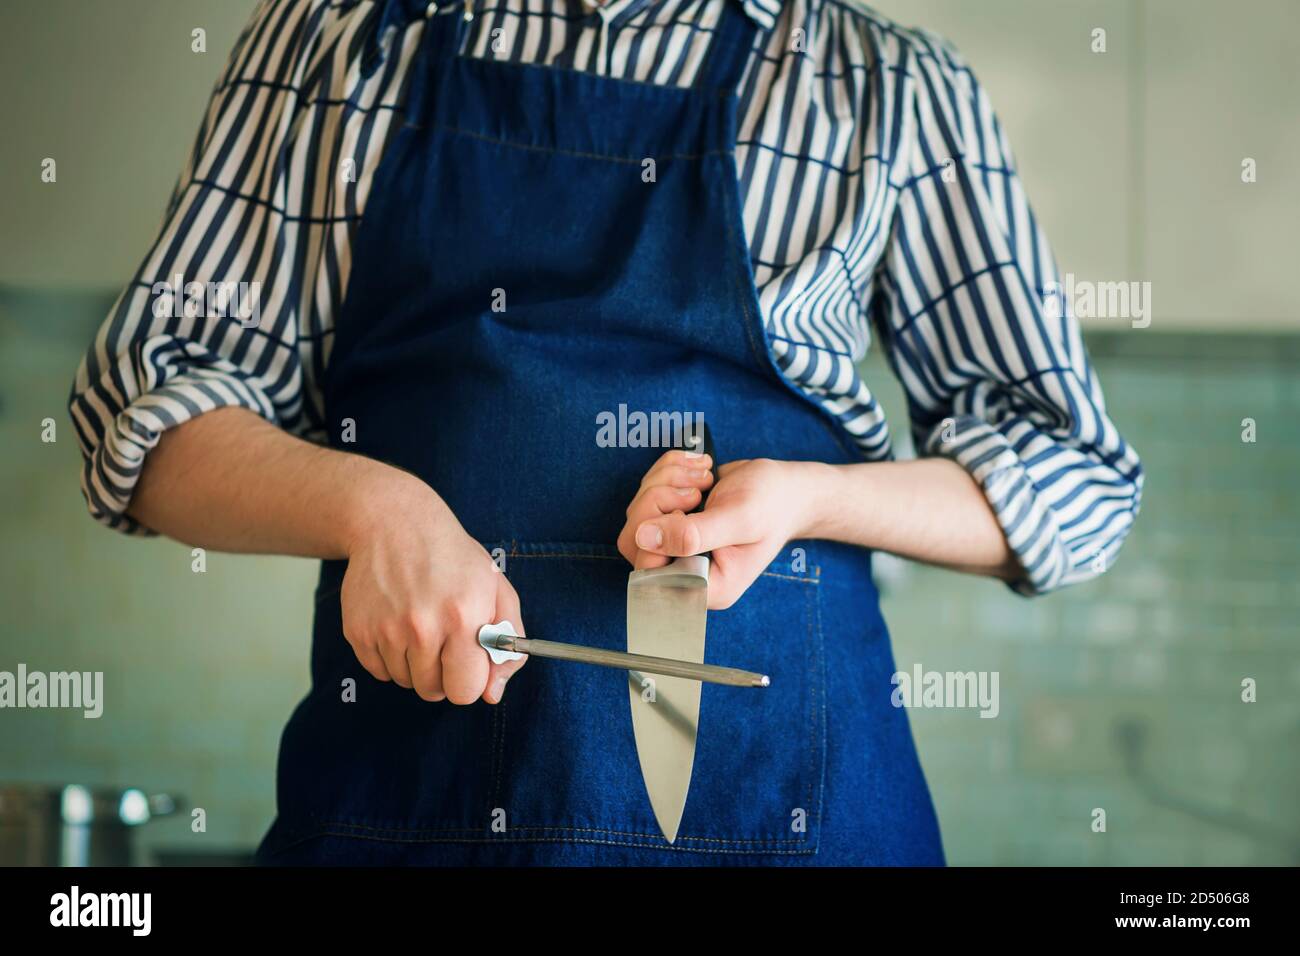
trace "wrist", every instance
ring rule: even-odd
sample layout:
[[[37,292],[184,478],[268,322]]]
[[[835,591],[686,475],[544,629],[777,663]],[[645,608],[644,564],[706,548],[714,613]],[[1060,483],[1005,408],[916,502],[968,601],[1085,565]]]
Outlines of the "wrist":
[[[349,557],[380,533],[385,526],[396,519],[408,525],[418,516],[427,515],[431,509],[446,510],[445,504],[431,488],[417,477],[396,467],[359,456],[349,456],[354,458],[354,472],[344,476],[347,493],[338,545],[344,555]]]
[[[791,481],[791,492],[790,499],[794,504],[791,539],[813,539],[833,537],[834,526],[839,510],[835,504],[841,500],[838,491],[842,476],[840,467],[820,462],[785,462]]]

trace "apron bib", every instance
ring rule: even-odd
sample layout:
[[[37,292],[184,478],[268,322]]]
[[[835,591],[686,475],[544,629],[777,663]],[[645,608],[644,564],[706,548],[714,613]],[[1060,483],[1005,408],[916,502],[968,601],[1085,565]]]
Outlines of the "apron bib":
[[[458,9],[427,19],[401,127],[376,171],[325,381],[326,412],[338,447],[398,465],[427,481],[489,552],[500,549],[530,637],[624,650],[627,565],[614,546],[627,506],[662,447],[599,440],[601,421],[643,414],[704,415],[723,461],[759,457],[848,463],[860,459],[838,424],[781,378],[767,349],[738,203],[734,91],[753,45],[754,24],[729,2],[694,88],[679,89],[458,55],[464,25]],[[624,672],[536,659],[513,677],[499,706],[423,702],[414,692],[374,680],[358,664],[341,631],[339,593],[345,562],[324,562],[317,598],[311,665],[313,686],[283,733],[278,774],[278,818],[258,853],[262,863],[500,864],[943,863],[938,830],[904,711],[891,706],[893,659],[864,550],[825,542],[793,542],[732,609],[709,613],[706,661],[768,672],[773,686],[763,691],[704,685],[693,779],[677,841],[670,847],[659,831],[640,776]],[[356,680],[356,702],[343,701],[342,682]],[[337,441],[349,420],[351,443]]]

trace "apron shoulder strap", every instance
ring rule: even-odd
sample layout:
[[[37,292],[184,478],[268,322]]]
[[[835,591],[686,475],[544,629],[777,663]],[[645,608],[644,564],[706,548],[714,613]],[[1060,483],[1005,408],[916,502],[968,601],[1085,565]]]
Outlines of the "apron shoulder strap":
[[[436,86],[439,77],[459,54],[467,29],[466,6],[459,0],[443,0],[425,19],[424,31],[417,54],[410,71],[411,78],[406,100],[405,111],[408,123],[419,125],[423,122],[425,102]]]
[[[742,0],[724,0],[721,16],[713,34],[697,83],[703,89],[714,89],[728,95],[736,91],[753,50],[757,27],[755,23],[743,10]]]
[[[413,22],[430,14],[430,8],[439,6],[420,0],[372,0],[362,30],[365,37],[361,62],[361,74],[363,78],[369,79],[386,60],[384,45],[393,41],[392,34],[402,32]],[[361,0],[341,0],[340,7],[349,9],[360,5]]]

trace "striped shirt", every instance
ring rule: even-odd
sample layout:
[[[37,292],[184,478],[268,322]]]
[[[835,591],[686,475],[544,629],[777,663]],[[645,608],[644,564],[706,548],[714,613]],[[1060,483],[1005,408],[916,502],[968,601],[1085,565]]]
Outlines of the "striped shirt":
[[[1059,272],[1029,206],[1006,137],[981,86],[959,53],[934,33],[902,28],[852,0],[744,0],[743,9],[760,27],[738,93],[737,161],[745,230],[770,350],[783,374],[809,399],[835,415],[869,461],[892,457],[889,426],[858,366],[876,334],[907,395],[912,441],[920,453],[950,457],[965,467],[983,489],[1026,573],[1013,587],[1031,595],[1097,575],[1110,565],[1138,510],[1142,481],[1140,461],[1112,424],[1073,316],[1049,302]],[[326,437],[320,387],[373,175],[391,135],[399,128],[410,69],[427,15],[461,15],[461,7],[390,0],[262,0],[233,50],[173,195],[159,236],[98,333],[76,376],[69,405],[86,461],[81,484],[92,514],[115,529],[150,534],[125,514],[145,457],[165,429],[219,406],[241,405],[312,441]],[[726,0],[473,0],[463,55],[533,63],[656,84],[691,85]],[[158,304],[177,275],[189,282],[258,283],[259,323]]]

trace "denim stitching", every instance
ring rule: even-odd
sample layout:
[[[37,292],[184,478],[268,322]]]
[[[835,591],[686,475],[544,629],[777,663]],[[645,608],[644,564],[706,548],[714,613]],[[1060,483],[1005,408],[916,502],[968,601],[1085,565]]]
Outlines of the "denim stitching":
[[[490,817],[496,807],[500,806],[500,793],[502,770],[504,762],[504,740],[505,702],[504,698],[494,707],[492,734],[493,739],[492,754],[492,766],[489,772],[492,778],[490,805],[487,809]]]
[[[509,846],[528,843],[561,843],[575,845],[600,845],[641,849],[652,849],[686,853],[706,853],[736,855],[754,854],[781,855],[809,855],[815,853],[815,849],[786,849],[775,847],[757,847],[750,849],[722,847],[691,847],[650,843],[642,843],[620,840],[605,840],[586,838],[541,837],[509,841],[486,838],[440,838],[416,840],[333,832],[327,829],[316,835],[353,839],[362,839],[388,843],[415,844],[465,843]],[[300,842],[304,843],[313,838],[309,837]],[[652,838],[652,835],[637,835]]]
[[[494,145],[525,151],[576,158],[598,160],[633,166],[643,166],[646,157],[636,158],[541,146],[517,142],[487,135],[444,124],[438,124],[427,129],[456,136],[461,136]],[[680,160],[681,161],[695,161],[709,157],[728,154],[727,150],[716,150],[699,153],[676,153],[653,156],[656,162]],[[408,122],[404,128],[417,129],[427,128]]]
[[[820,742],[822,752],[821,767],[818,773],[815,763],[813,768],[815,772],[810,779],[810,786],[814,786],[817,799],[816,817],[819,836],[821,820],[825,799],[826,750],[826,709],[827,695],[826,654],[824,632],[822,622],[822,602],[817,600],[813,608],[815,627],[816,659],[810,663],[816,677],[817,664],[820,664],[820,684],[814,680],[813,684],[821,688],[820,700],[822,737]],[[815,736],[817,727],[816,700],[811,694],[813,709],[812,715],[813,731]],[[816,573],[820,576],[820,566]]]
[[[416,828],[382,827],[336,820],[321,820],[318,824],[324,828],[335,827],[344,829],[365,831],[376,834],[482,834],[482,828]],[[660,835],[605,828],[549,826],[517,826],[511,828],[511,832],[535,833],[587,833],[648,839],[656,839]],[[790,843],[806,843],[806,840],[766,838],[757,839],[745,838],[722,838],[681,835],[679,840],[725,845],[748,844],[756,846],[775,845]],[[507,844],[522,842],[540,842],[539,838],[519,839],[497,838],[464,841]],[[349,836],[353,834],[338,833],[332,835]],[[430,842],[415,840],[409,840],[403,842]],[[561,838],[549,838],[554,842]]]

